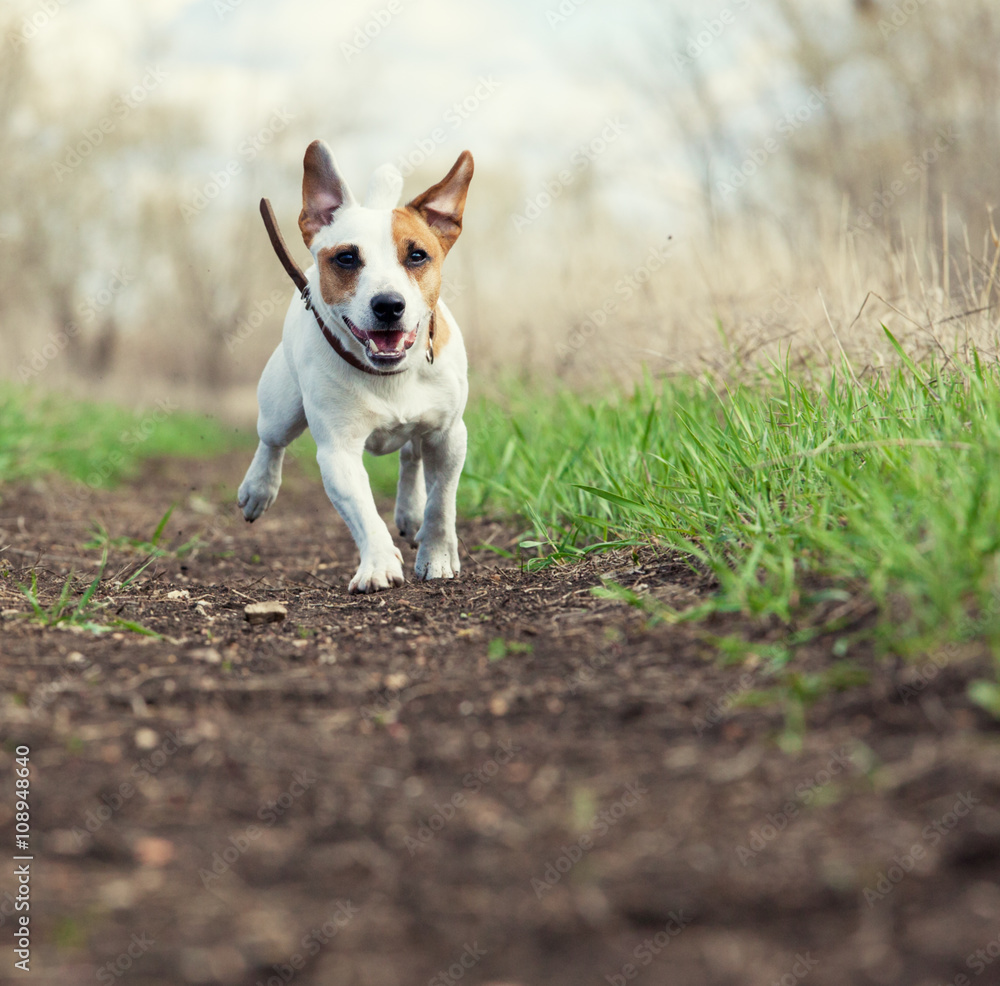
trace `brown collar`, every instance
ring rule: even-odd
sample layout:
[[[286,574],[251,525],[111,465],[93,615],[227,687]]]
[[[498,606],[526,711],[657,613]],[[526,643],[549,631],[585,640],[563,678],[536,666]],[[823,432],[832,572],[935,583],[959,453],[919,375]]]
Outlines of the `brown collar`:
[[[379,371],[364,363],[330,330],[313,304],[306,277],[289,252],[278,227],[269,199],[262,198],[260,202],[260,211],[272,246],[282,265],[299,291],[304,304],[312,313],[327,342],[335,352],[351,366],[361,371],[372,375],[381,376],[395,375],[406,371],[407,367],[390,371]],[[429,327],[427,361],[433,363],[433,340],[435,325],[435,317],[432,313]]]

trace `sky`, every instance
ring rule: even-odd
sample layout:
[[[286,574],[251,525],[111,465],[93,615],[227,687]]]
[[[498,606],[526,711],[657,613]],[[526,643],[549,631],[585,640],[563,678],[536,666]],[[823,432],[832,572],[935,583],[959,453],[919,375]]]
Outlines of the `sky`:
[[[682,153],[670,139],[664,115],[656,113],[640,85],[638,68],[652,57],[643,25],[651,6],[642,0],[622,4],[604,0],[281,0],[17,0],[25,17],[42,21],[29,50],[52,83],[53,99],[78,112],[79,93],[93,91],[98,114],[107,84],[126,88],[141,83],[151,65],[167,76],[152,97],[200,107],[207,121],[203,166],[210,167],[263,129],[276,112],[293,116],[295,125],[329,141],[348,177],[360,185],[381,162],[429,159],[444,172],[463,148],[473,149],[478,167],[523,182],[527,195],[567,167],[581,148],[610,194],[648,212],[651,203],[682,202],[687,181]],[[301,157],[301,147],[279,151]]]
[[[682,224],[687,213],[703,215],[703,176],[675,128],[672,110],[691,98],[695,69],[724,106],[740,139],[731,147],[735,156],[769,130],[765,94],[787,91],[790,101],[803,98],[781,80],[781,62],[761,46],[771,0],[489,0],[15,0],[26,22],[38,25],[27,47],[51,84],[50,100],[80,114],[80,95],[93,94],[95,119],[107,104],[108,87],[126,91],[155,74],[161,77],[148,99],[198,108],[205,132],[182,164],[193,192],[250,144],[270,163],[298,167],[307,140],[320,136],[329,142],[350,182],[362,188],[372,170],[385,161],[421,163],[443,175],[463,149],[473,150],[479,175],[485,171],[522,189],[525,208],[563,175],[589,172],[602,203],[628,221],[660,228]],[[271,140],[274,120],[285,121],[296,140]],[[814,0],[812,16],[837,7],[835,0]]]

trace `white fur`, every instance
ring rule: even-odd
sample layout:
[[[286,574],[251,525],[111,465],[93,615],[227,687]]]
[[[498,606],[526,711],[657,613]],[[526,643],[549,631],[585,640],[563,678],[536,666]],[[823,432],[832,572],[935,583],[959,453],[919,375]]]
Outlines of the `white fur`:
[[[397,168],[391,164],[384,164],[375,171],[370,179],[365,204],[368,209],[392,209],[397,205],[403,188],[403,177]]]
[[[370,298],[383,291],[398,291],[407,301],[402,323],[406,332],[418,327],[418,339],[395,369],[406,368],[396,375],[370,375],[353,368],[332,349],[298,294],[293,298],[285,318],[282,340],[267,364],[259,384],[258,448],[237,495],[246,520],[255,520],[274,502],[279,489],[284,448],[308,426],[317,444],[317,456],[326,492],[351,531],[360,553],[360,564],[349,586],[349,592],[370,592],[403,583],[402,557],[377,510],[362,460],[362,449],[378,455],[400,451],[400,472],[394,521],[405,539],[418,550],[414,570],[419,579],[457,577],[460,568],[455,521],[455,497],[466,450],[466,430],[462,417],[468,394],[466,353],[459,327],[443,302],[437,302],[438,319],[446,320],[451,336],[432,365],[426,360],[428,326],[432,315],[416,284],[399,262],[391,231],[392,206],[398,200],[401,182],[398,171],[388,165],[373,175],[367,199],[379,207],[359,206],[349,195],[330,223],[315,235],[310,248],[315,257],[322,248],[352,242],[361,248],[365,261],[354,297],[334,310],[323,302],[316,265],[307,270],[311,296],[327,325],[362,362],[366,352],[342,321],[345,315],[364,330],[373,326]]]

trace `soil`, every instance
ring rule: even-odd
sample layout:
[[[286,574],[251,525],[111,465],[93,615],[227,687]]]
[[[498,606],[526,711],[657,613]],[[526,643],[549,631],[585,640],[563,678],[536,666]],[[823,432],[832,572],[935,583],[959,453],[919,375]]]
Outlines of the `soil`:
[[[590,592],[605,577],[683,608],[711,593],[711,582],[682,561],[651,549],[598,555],[583,564],[530,571],[480,546],[514,549],[519,534],[508,522],[462,522],[463,577],[360,597],[346,594],[356,550],[317,481],[292,468],[274,508],[251,527],[237,517],[233,497],[246,462],[230,456],[211,462],[156,461],[117,491],[85,491],[54,481],[4,489],[0,508],[0,834],[5,855],[14,856],[16,747],[30,748],[30,971],[24,982],[91,983],[343,986],[617,984],[955,984],[1000,982],[1000,753],[997,724],[965,697],[969,681],[988,672],[988,654],[975,642],[908,666],[821,635],[795,659],[815,671],[845,657],[869,672],[868,683],[823,695],[809,707],[800,745],[790,742],[782,707],[737,705],[767,683],[764,661],[755,652],[725,664],[712,635],[779,640],[787,628],[720,616],[699,627],[650,620],[648,613]],[[46,627],[25,617],[32,571],[44,606],[55,602],[70,572],[76,600],[98,572],[101,549],[84,548],[96,520],[114,538],[147,539],[175,502],[161,545],[172,549],[123,586],[148,555],[127,543],[113,545],[98,589],[99,621],[125,620],[160,634]],[[0,978],[13,982],[16,877],[12,860],[0,869]],[[243,608],[272,600],[285,605],[283,621],[251,625]],[[863,625],[867,608],[856,599],[851,624]]]

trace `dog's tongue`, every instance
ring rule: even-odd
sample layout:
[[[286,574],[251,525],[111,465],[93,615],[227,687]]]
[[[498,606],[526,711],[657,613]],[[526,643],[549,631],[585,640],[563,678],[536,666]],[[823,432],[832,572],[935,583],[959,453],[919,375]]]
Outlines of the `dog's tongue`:
[[[378,353],[394,353],[400,349],[400,344],[404,334],[402,331],[386,331],[371,333],[368,337],[374,344]]]
[[[415,328],[408,334],[401,330],[391,330],[368,332],[363,332],[345,316],[344,321],[357,340],[365,346],[371,355],[400,355],[414,345],[419,329]]]
[[[381,331],[369,333],[365,339],[370,351],[374,345],[374,352],[381,355],[400,354],[411,347],[416,342],[417,330],[415,329],[408,334],[400,330]]]

